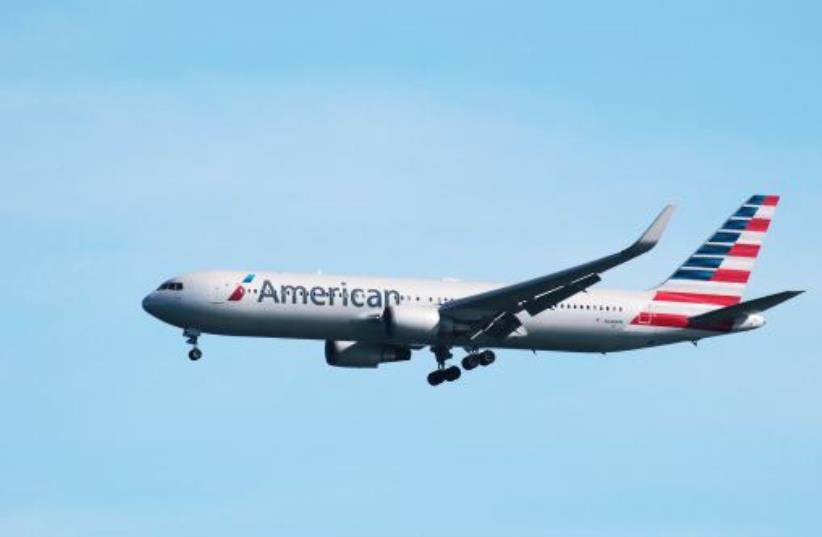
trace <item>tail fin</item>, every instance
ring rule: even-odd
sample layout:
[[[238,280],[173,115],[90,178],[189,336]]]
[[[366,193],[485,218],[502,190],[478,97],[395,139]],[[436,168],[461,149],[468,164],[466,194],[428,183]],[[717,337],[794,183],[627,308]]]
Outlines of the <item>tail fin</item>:
[[[754,195],[743,204],[703,245],[676,270],[672,276],[657,288],[653,299],[656,306],[666,309],[664,302],[671,308],[675,303],[681,306],[688,304],[713,309],[724,306],[732,306],[740,302],[755,261],[779,200],[779,196],[769,195]]]

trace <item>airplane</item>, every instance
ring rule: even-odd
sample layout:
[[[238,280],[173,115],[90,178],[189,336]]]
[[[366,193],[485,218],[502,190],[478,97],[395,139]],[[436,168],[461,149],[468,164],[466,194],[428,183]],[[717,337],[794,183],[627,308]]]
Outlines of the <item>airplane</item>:
[[[785,291],[743,302],[742,296],[780,197],[775,195],[753,195],[666,280],[650,290],[593,290],[604,272],[650,251],[658,242],[675,208],[668,204],[636,242],[617,253],[533,279],[509,285],[452,280],[389,278],[226,270],[195,272],[172,278],[144,298],[142,305],[147,313],[183,330],[193,362],[203,357],[198,342],[201,334],[325,340],[325,359],[330,366],[354,368],[377,368],[380,364],[410,360],[412,352],[429,347],[438,365],[426,378],[432,387],[459,379],[463,373],[495,362],[494,349],[508,349],[608,353],[686,342],[757,329],[766,324],[762,312],[796,296],[804,291]],[[446,365],[456,347],[466,351],[460,365]]]

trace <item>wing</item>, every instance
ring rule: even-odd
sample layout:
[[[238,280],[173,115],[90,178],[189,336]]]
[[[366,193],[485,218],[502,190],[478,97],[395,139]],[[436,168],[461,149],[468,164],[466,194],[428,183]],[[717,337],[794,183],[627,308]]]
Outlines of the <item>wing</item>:
[[[674,210],[674,205],[667,205],[639,239],[626,249],[587,263],[533,279],[448,302],[439,308],[441,315],[459,323],[470,325],[471,340],[484,334],[499,338],[506,337],[522,325],[516,314],[524,310],[533,316],[584,290],[600,281],[600,273],[624,263],[651,250],[658,242]]]

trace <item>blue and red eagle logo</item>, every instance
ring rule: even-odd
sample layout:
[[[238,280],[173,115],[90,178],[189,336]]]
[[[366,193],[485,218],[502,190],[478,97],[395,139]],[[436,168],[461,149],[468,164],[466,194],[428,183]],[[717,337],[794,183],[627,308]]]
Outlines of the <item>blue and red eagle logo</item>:
[[[247,274],[240,285],[239,283],[235,289],[228,298],[228,301],[240,301],[244,296],[246,292],[244,284],[249,284],[253,282],[255,274]]]

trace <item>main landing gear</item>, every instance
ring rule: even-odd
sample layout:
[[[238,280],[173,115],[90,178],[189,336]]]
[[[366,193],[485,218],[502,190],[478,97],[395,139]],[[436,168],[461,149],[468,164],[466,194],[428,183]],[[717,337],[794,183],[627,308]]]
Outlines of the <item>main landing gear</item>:
[[[470,353],[462,359],[462,367],[467,371],[472,370],[479,366],[487,366],[492,364],[495,360],[495,354],[489,350],[488,350],[477,353]]]
[[[446,381],[453,382],[461,377],[461,369],[456,365],[448,367],[445,366],[445,362],[453,356],[447,347],[432,347],[437,363],[437,369],[429,374],[426,379],[431,386],[436,386]],[[480,352],[472,352],[465,356],[461,361],[463,369],[469,371],[474,369],[479,366],[487,366],[491,364],[496,360],[493,351],[487,350]]]
[[[452,382],[460,378],[461,374],[461,370],[456,366],[445,367],[445,362],[453,356],[447,347],[438,346],[430,348],[435,355],[437,363],[437,369],[429,374],[426,379],[431,386],[437,386],[445,381]]]
[[[189,351],[188,356],[191,361],[195,361],[199,360],[202,356],[202,351],[197,347],[198,341],[198,337],[200,336],[200,332],[196,330],[188,329],[183,330],[183,335],[186,339],[186,344],[192,345],[192,349]]]

